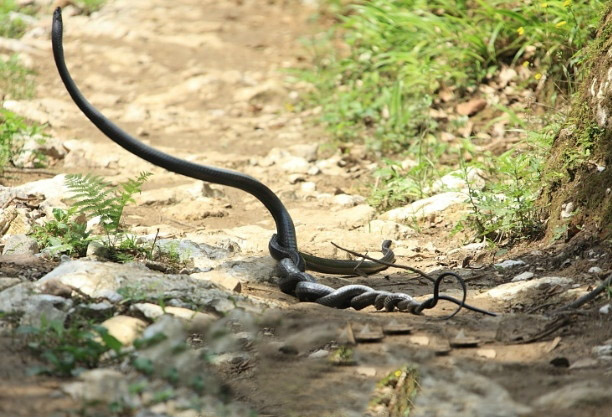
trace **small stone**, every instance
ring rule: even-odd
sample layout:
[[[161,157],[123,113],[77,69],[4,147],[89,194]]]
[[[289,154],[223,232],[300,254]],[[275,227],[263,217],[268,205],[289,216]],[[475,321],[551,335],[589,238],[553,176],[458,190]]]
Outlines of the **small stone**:
[[[110,255],[109,249],[102,243],[98,241],[91,241],[87,247],[86,254],[87,257],[98,258],[103,259],[107,259]]]
[[[305,193],[311,193],[315,191],[316,191],[316,184],[313,182],[303,182],[300,186],[300,190]]]
[[[334,196],[332,200],[334,204],[344,207],[352,207],[364,202],[365,202],[365,198],[361,196],[356,196],[345,194],[339,194]]]
[[[422,346],[428,346],[430,342],[430,338],[426,336],[416,335],[414,336],[410,336],[408,340],[411,343]]]
[[[107,329],[110,335],[114,336],[118,340],[125,346],[129,346],[141,335],[142,331],[146,328],[147,324],[145,321],[132,317],[121,315],[117,315],[103,322],[101,325]]]
[[[576,369],[593,368],[599,366],[599,361],[595,359],[591,358],[582,358],[575,361],[575,362],[570,365],[569,369]]]
[[[328,356],[330,352],[328,350],[322,349],[320,349],[313,352],[308,355],[308,358],[313,359],[319,359],[324,358]]]
[[[207,272],[191,274],[191,278],[206,280],[226,289],[237,293],[241,293],[241,283],[239,279],[231,275],[226,272],[219,270],[212,270]]]
[[[561,218],[563,219],[571,217],[573,215],[574,207],[575,207],[573,202],[567,202],[569,203],[565,204],[560,214]]]
[[[477,355],[484,358],[490,359],[494,359],[496,356],[496,351],[493,349],[478,349],[476,352]]]
[[[288,176],[288,180],[290,184],[295,184],[299,182],[304,182],[305,180],[305,178],[300,174],[291,174]]]
[[[298,157],[288,157],[285,161],[281,163],[280,168],[284,171],[289,173],[306,174],[310,168],[310,164],[306,159]]]
[[[609,314],[611,309],[612,305],[611,303],[608,303],[600,308],[599,311],[600,314]]]
[[[8,237],[5,241],[5,245],[1,255],[33,255],[39,252],[39,247],[37,241],[33,238],[24,234],[16,234]]]
[[[597,356],[599,357],[608,356],[612,356],[612,345],[607,344],[609,345],[604,345],[596,346],[592,348],[592,353]]]
[[[531,278],[535,275],[533,272],[531,272],[527,271],[515,276],[511,281],[514,282],[527,280]]]
[[[603,274],[601,273],[603,272],[602,268],[601,268],[597,266],[592,266],[594,267],[589,268],[588,273],[594,274],[597,275]]]
[[[0,292],[11,287],[20,283],[22,281],[18,278],[4,277],[0,277]]]
[[[355,370],[356,373],[363,376],[368,377],[374,377],[376,376],[377,372],[376,368],[370,367],[357,367]]]
[[[497,268],[507,269],[508,268],[512,268],[516,266],[524,265],[526,264],[524,261],[520,260],[506,260],[502,262],[494,265]]]
[[[321,170],[318,166],[314,165],[308,169],[307,174],[311,176],[318,175],[320,172],[321,174]]]

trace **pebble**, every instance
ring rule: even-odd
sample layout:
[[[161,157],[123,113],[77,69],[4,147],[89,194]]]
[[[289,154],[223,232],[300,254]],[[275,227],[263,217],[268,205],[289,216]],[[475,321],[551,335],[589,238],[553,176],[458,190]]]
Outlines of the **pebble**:
[[[320,349],[313,352],[308,355],[308,358],[313,359],[319,359],[324,358],[328,356],[330,352],[328,350],[322,349]]]
[[[573,215],[574,207],[574,203],[572,202],[568,202],[568,203],[564,205],[562,210],[560,214],[560,217],[563,219],[571,217]]]
[[[527,271],[515,276],[511,281],[512,282],[522,281],[527,280],[533,278],[535,274],[532,272]]]
[[[603,272],[602,268],[601,268],[597,266],[592,266],[594,267],[589,268],[588,273],[589,273],[597,275],[601,274]]]
[[[365,202],[365,198],[361,196],[350,195],[346,194],[338,194],[333,197],[332,200],[334,204],[344,207],[352,207],[364,202]]]
[[[10,236],[5,240],[2,255],[33,255],[39,253],[39,247],[37,241],[33,238],[24,234],[18,234]]]
[[[300,186],[300,190],[305,193],[311,193],[315,191],[316,191],[316,184],[313,182],[302,182]]]
[[[494,265],[497,268],[507,269],[508,268],[512,268],[516,266],[524,265],[526,264],[524,261],[520,260],[506,260],[502,262]]]
[[[612,305],[611,303],[608,303],[600,308],[599,311],[600,314],[609,314],[611,309]]]

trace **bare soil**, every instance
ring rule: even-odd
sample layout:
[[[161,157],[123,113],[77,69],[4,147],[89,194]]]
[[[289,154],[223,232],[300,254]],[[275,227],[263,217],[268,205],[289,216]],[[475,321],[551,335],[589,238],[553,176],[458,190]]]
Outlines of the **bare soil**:
[[[508,281],[524,270],[537,270],[540,275],[570,277],[585,290],[598,284],[587,271],[593,264],[608,272],[612,267],[611,247],[579,233],[567,244],[534,243],[515,248],[503,258],[523,258],[527,266],[506,270],[496,269],[494,252],[476,252],[468,263],[465,252],[446,255],[462,242],[449,237],[453,219],[437,219],[423,223],[416,240],[422,249],[397,261],[429,271],[456,270],[465,277],[470,289],[468,303],[503,314],[516,313],[499,319],[464,311],[448,322],[434,319],[452,311],[454,306],[444,303],[420,317],[399,313],[383,313],[368,309],[359,312],[334,310],[308,303],[297,303],[274,287],[260,284],[244,285],[243,293],[288,302],[273,332],[278,341],[297,341],[298,352],[264,354],[250,366],[226,370],[223,375],[237,399],[247,402],[262,416],[343,416],[347,409],[360,414],[372,397],[375,383],[407,362],[442,369],[458,368],[481,374],[503,386],[515,401],[525,405],[553,390],[577,381],[593,381],[594,385],[609,386],[612,382],[610,364],[568,369],[579,360],[592,357],[591,349],[612,338],[611,316],[597,312],[605,300],[601,297],[579,311],[553,317],[545,315],[568,302],[569,298],[559,287],[542,288],[528,298],[496,303],[478,294]],[[291,113],[282,95],[256,96],[237,106],[234,94],[239,89],[269,83],[283,87],[284,68],[304,65],[307,55],[298,40],[321,29],[308,22],[313,11],[297,1],[249,0],[223,1],[181,0],[173,1],[111,1],[102,20],[96,20],[91,32],[73,30],[79,17],[64,16],[66,61],[83,92],[111,118],[152,145],[172,153],[218,163],[236,170],[248,169],[250,157],[266,155],[272,148],[325,141],[325,133],[308,123],[308,114]],[[37,362],[15,340],[0,338],[0,416],[76,416],[83,407],[57,392],[61,379],[27,376],[27,369]],[[240,191],[225,190],[229,204],[223,217],[209,216],[188,222],[163,218],[157,205],[131,209],[129,221],[136,226],[153,227],[166,222],[178,237],[195,229],[219,229],[254,224],[273,229],[272,220]],[[388,335],[377,343],[359,343],[352,347],[357,366],[339,366],[307,359],[309,353],[325,346],[321,340],[298,335],[315,334],[323,323],[326,330],[362,327],[383,328],[392,320],[410,327],[409,335]],[[38,98],[52,98],[65,104],[69,110],[60,121],[49,116],[53,136],[76,139],[108,146],[108,141],[71,105],[54,67],[49,46],[36,61]],[[432,288],[399,269],[383,274],[365,278],[320,277],[322,283],[333,286],[360,282],[379,289],[406,292],[426,299]],[[371,156],[364,152],[350,162],[362,174],[343,177],[322,176],[316,179],[319,192],[360,191],[371,181],[365,170]],[[289,198],[286,202],[301,231],[325,222],[325,216],[343,216],[311,203]],[[579,417],[610,417],[611,401],[595,400],[563,413],[549,414]],[[31,264],[3,259],[0,275],[37,279]],[[105,167],[73,164],[66,171],[122,174],[122,163]],[[281,135],[269,120],[305,118],[292,135]],[[180,176],[166,176],[147,185],[150,190],[186,183]],[[286,190],[286,179],[266,175],[258,178],[280,193]],[[451,348],[449,342],[461,334],[474,340],[477,347]],[[328,230],[341,241],[350,241],[351,230]],[[182,89],[186,80],[211,74],[215,77]],[[142,121],[134,117],[134,102],[146,109]],[[123,150],[115,150],[118,160],[129,157]],[[307,248],[316,253],[319,249],[305,242]]]

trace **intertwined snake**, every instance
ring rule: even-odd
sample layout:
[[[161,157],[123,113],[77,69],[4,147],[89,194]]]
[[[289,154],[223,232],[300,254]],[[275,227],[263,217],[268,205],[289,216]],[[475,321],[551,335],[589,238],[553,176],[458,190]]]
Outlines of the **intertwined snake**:
[[[175,173],[196,179],[240,189],[252,195],[260,201],[271,214],[275,222],[277,233],[273,235],[269,243],[270,255],[278,261],[280,279],[279,286],[282,291],[295,296],[304,301],[311,301],[331,307],[360,309],[373,304],[377,309],[409,311],[418,314],[424,309],[434,307],[440,298],[453,301],[460,305],[453,315],[463,306],[479,311],[484,311],[465,305],[466,290],[462,280],[457,274],[446,272],[435,280],[434,297],[421,304],[407,294],[379,291],[363,285],[349,285],[336,289],[317,283],[314,277],[304,271],[307,269],[327,273],[351,275],[358,273],[370,274],[387,268],[394,260],[394,255],[390,248],[390,241],[385,241],[382,246],[383,255],[382,262],[368,261],[336,260],[321,258],[299,252],[294,224],[287,210],[276,194],[265,185],[254,178],[245,174],[220,168],[206,166],[183,160],[162,152],[139,141],[121,129],[92,106],[82,94],[73,80],[65,64],[62,42],[63,28],[61,9],[57,8],[54,12],[51,37],[54,57],[59,74],[68,92],[75,103],[88,119],[109,138],[128,151],[149,162]],[[445,276],[451,276],[459,280],[463,289],[463,301],[456,300],[451,297],[438,295],[439,285]]]

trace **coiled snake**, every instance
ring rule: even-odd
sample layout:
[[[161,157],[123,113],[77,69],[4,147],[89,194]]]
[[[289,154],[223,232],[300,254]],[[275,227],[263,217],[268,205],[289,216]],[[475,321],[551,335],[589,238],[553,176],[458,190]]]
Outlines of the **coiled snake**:
[[[394,255],[390,248],[390,241],[385,241],[382,246],[383,256],[381,264],[374,261],[354,261],[325,259],[299,252],[294,224],[286,208],[273,191],[254,178],[245,174],[224,169],[201,165],[174,157],[142,143],[121,129],[92,106],[82,94],[73,80],[65,64],[62,42],[63,28],[61,9],[57,8],[54,12],[51,37],[54,59],[61,78],[68,92],[75,103],[88,119],[109,138],[128,151],[149,162],[175,173],[196,179],[240,189],[252,195],[260,201],[271,214],[275,222],[277,233],[273,235],[269,243],[269,250],[272,257],[278,261],[280,280],[279,287],[284,292],[295,296],[302,301],[312,301],[331,307],[360,309],[373,304],[377,309],[410,311],[418,315],[423,309],[433,307],[439,299],[446,299],[458,303],[459,307],[453,315],[465,304],[465,285],[458,275],[448,272],[437,278],[433,298],[421,304],[407,294],[379,291],[363,285],[350,285],[336,289],[317,283],[314,277],[304,271],[308,269],[320,272],[337,274],[374,273],[387,268],[394,260]],[[438,288],[444,276],[452,276],[459,280],[464,290],[463,301],[438,295]]]

